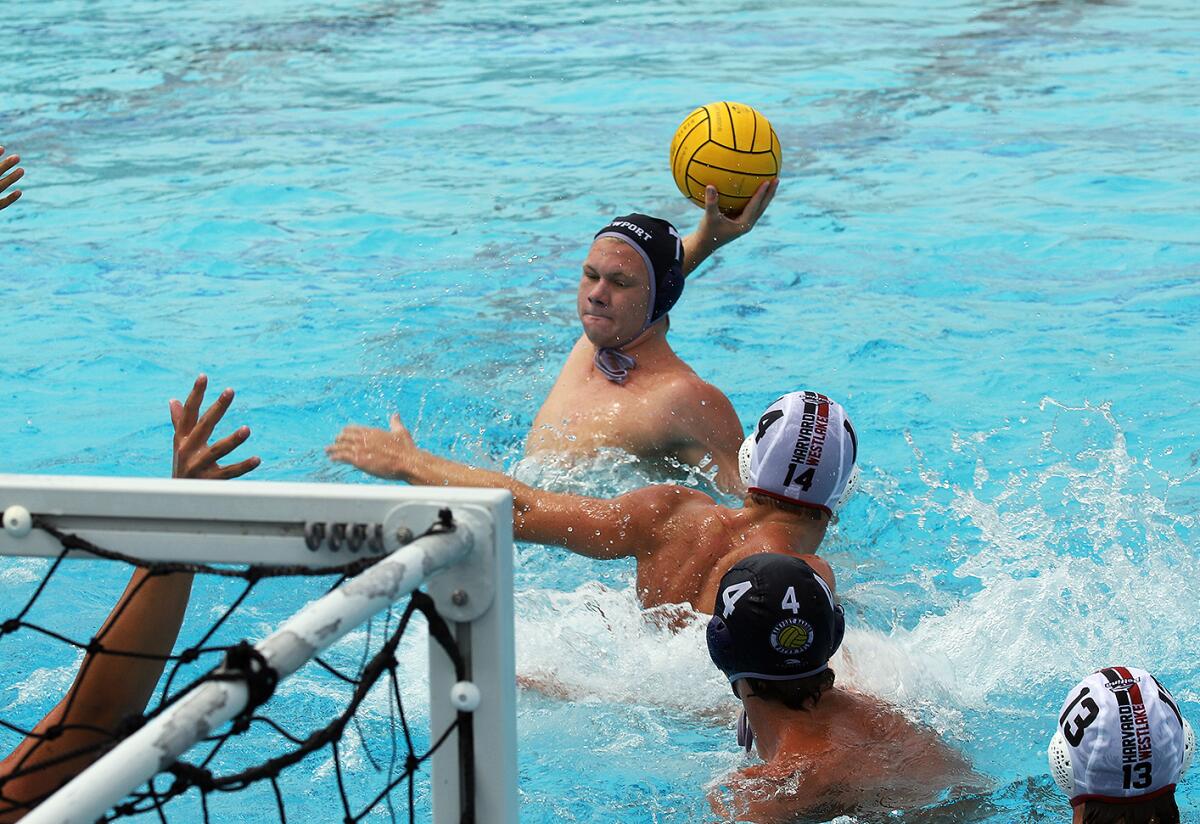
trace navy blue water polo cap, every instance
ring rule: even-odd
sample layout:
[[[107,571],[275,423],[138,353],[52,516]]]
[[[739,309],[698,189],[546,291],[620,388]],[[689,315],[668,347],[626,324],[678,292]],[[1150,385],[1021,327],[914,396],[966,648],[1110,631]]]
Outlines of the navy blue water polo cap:
[[[642,330],[647,328],[667,314],[681,296],[684,286],[682,239],[672,224],[667,221],[641,214],[635,213],[615,218],[595,235],[594,240],[609,237],[616,238],[629,244],[640,254],[650,275],[650,297],[648,314]]]
[[[775,553],[760,553],[740,561],[723,576],[707,631],[707,641],[711,659],[732,684],[739,679],[750,677],[776,681],[794,680],[819,674],[828,668],[828,661],[840,646],[845,628],[844,612],[824,580],[804,561],[794,556]]]

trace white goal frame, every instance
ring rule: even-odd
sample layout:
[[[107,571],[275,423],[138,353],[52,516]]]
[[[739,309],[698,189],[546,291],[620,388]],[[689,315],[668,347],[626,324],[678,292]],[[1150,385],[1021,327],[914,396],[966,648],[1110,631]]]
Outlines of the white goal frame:
[[[509,491],[375,485],[11,475],[0,474],[0,556],[56,557],[63,552],[57,538],[28,524],[37,519],[101,547],[142,560],[214,564],[337,566],[373,554],[388,557],[302,609],[256,647],[283,679],[360,623],[424,584],[453,634],[467,664],[467,679],[480,689],[480,705],[472,712],[476,819],[489,824],[517,824],[517,781],[512,583],[512,500]],[[156,738],[156,730],[185,718],[197,731],[196,740],[236,716],[246,704],[248,689],[242,681],[209,681],[124,741],[22,819],[29,824],[93,821],[194,743],[167,751]],[[459,736],[455,730],[431,758],[434,824],[459,822],[463,791]],[[430,728],[434,739],[455,720],[458,709],[450,699],[456,680],[453,664],[431,635],[429,640]],[[419,537],[445,509],[449,509],[455,530]],[[330,619],[338,619],[340,631],[329,634]],[[73,549],[67,557],[95,557]]]

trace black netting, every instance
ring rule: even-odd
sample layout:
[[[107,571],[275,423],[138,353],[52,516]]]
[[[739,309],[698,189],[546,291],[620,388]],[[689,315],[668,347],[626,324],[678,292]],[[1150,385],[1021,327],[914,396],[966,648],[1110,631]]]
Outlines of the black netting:
[[[397,619],[391,611],[365,625],[361,653],[350,667],[317,656],[311,664],[348,692],[340,711],[300,726],[268,717],[265,706],[278,687],[276,674],[248,640],[220,644],[213,639],[263,582],[283,578],[334,578],[329,590],[382,560],[382,556],[364,557],[336,567],[209,566],[204,564],[144,562],[56,529],[46,518],[37,518],[34,525],[57,538],[63,547],[16,615],[0,623],[0,660],[4,655],[4,641],[26,632],[86,652],[79,677],[103,655],[165,661],[165,674],[147,712],[127,717],[115,731],[79,723],[49,725],[38,732],[0,717],[0,726],[10,734],[38,742],[54,740],[71,730],[91,731],[94,742],[49,759],[39,758],[37,742],[0,777],[0,821],[12,820],[53,793],[18,800],[6,794],[6,786],[36,771],[75,761],[91,763],[205,682],[240,679],[248,685],[250,700],[244,712],[128,796],[99,820],[108,821],[143,814],[166,823],[180,799],[193,799],[186,820],[195,820],[196,801],[205,823],[222,816],[212,811],[215,794],[234,793],[254,785],[269,786],[272,811],[282,823],[288,821],[289,793],[280,781],[285,770],[326,753],[340,809],[323,809],[320,821],[359,822],[374,811],[393,820],[417,820],[417,775],[453,731],[458,730],[463,785],[461,822],[474,824],[473,738],[470,713],[460,712],[448,729],[425,732],[413,728],[402,697],[397,651],[415,613],[422,613],[431,636],[454,664],[457,680],[466,680],[465,663],[452,633],[427,594],[414,592]],[[133,593],[115,608],[105,629],[110,628],[141,587],[157,576],[185,572],[233,582],[238,587],[198,639],[166,657],[105,647],[105,630],[82,642],[30,618],[72,551],[147,570]],[[364,701],[386,688],[387,734],[383,739],[364,730],[357,715]],[[239,769],[231,769],[222,757],[244,736],[253,739],[254,758],[238,755]],[[351,736],[364,764],[347,776],[342,754]],[[454,529],[447,512],[426,534]],[[202,677],[189,679],[185,670],[208,666]],[[253,820],[268,820],[267,810],[257,810]],[[63,716],[69,716],[74,693],[66,701]]]

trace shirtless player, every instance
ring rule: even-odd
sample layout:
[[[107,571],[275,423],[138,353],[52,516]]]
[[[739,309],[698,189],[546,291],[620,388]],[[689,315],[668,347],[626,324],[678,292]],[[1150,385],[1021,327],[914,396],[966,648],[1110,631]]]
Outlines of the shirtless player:
[[[685,278],[713,251],[751,229],[772,200],[779,180],[764,183],[736,220],[724,217],[717,207],[716,189],[708,188],[705,213],[696,232],[682,239],[668,222],[638,214],[616,218],[597,234],[583,266],[576,306],[584,330],[537,415],[526,441],[526,454],[551,453],[589,454],[603,447],[617,447],[647,460],[675,459],[690,466],[717,467],[717,485],[725,491],[740,490],[734,464],[743,429],[731,403],[720,390],[698,377],[673,351],[666,338],[669,311],[681,295]]]
[[[594,559],[637,558],[637,596],[644,607],[683,603],[702,613],[734,607],[747,616],[755,597],[740,601],[736,582],[721,580],[745,566],[756,569],[762,558],[802,561],[812,586],[814,574],[824,580],[827,616],[806,616],[813,633],[822,619],[823,643],[811,653],[821,661],[787,672],[820,676],[836,646],[831,636],[834,577],[829,565],[815,554],[833,514],[856,485],[856,436],[842,406],[815,392],[796,392],[779,399],[766,410],[738,454],[742,479],[749,491],[743,509],[725,508],[695,489],[666,485],[648,487],[608,500],[538,490],[504,475],[456,464],[419,449],[396,416],[391,431],[348,426],[326,450],[335,461],[350,463],[372,475],[420,484],[509,488],[514,497],[514,531],[519,540],[561,546]],[[888,799],[914,805],[934,800],[939,789],[970,770],[932,732],[913,726],[899,713],[874,698],[832,688],[832,673],[816,679],[816,686],[827,694],[819,712],[810,715],[753,698],[746,680],[734,684],[756,729],[761,728],[759,752],[769,764],[747,770],[732,783],[741,795],[733,806],[756,822],[781,821],[825,809],[852,810]],[[777,796],[771,781],[787,777],[807,792]],[[910,778],[888,778],[899,765],[910,772]],[[779,598],[785,611],[792,604],[785,588]],[[767,680],[773,673],[754,670]]]
[[[643,607],[683,603],[702,613],[712,604],[721,576],[742,558],[760,552],[813,553],[821,543],[832,515],[854,486],[857,445],[851,424],[841,406],[816,392],[796,392],[779,399],[768,408],[743,446],[743,479],[750,491],[742,508],[726,508],[698,490],[672,485],[649,486],[608,500],[539,490],[500,473],[464,466],[419,449],[396,415],[390,431],[359,426],[347,426],[326,451],[334,461],[351,464],[375,476],[424,485],[505,488],[514,494],[514,533],[521,541],[562,546],[581,555],[603,560],[633,556],[637,561],[637,592]]]
[[[837,687],[828,662],[841,643],[845,623],[841,605],[836,603],[834,579],[828,565],[814,556],[762,553],[743,558],[722,577],[707,630],[710,658],[728,679],[743,708],[738,724],[739,743],[749,751],[755,747],[763,763],[742,768],[722,782],[728,793],[709,796],[714,808],[728,818],[765,824],[823,821],[843,814],[892,819],[894,810],[912,811],[936,800],[947,785],[976,790],[980,781],[960,755],[942,743],[932,730],[913,724],[898,711],[875,697]],[[964,820],[947,812],[930,820]]]

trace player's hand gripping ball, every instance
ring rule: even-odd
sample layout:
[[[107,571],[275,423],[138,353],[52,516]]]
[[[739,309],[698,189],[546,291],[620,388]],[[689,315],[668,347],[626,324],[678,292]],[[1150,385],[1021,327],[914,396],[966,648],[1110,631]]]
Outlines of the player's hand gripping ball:
[[[781,168],[781,150],[778,138],[767,118],[751,107],[734,102],[718,102],[699,107],[686,117],[676,132],[670,148],[671,167],[674,180],[682,193],[703,209],[705,202],[705,186],[712,185],[717,188],[719,209],[727,215],[737,215],[762,183],[778,176]]]

